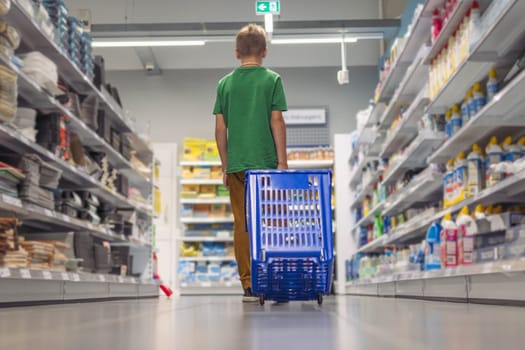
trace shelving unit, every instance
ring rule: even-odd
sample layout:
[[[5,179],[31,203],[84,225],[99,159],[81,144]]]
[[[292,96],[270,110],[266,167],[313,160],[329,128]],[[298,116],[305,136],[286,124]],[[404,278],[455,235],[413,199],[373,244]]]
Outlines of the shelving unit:
[[[448,208],[440,208],[438,204],[443,198],[443,175],[435,171],[433,164],[443,164],[463,150],[467,154],[474,143],[484,146],[492,135],[500,140],[507,136],[517,137],[525,134],[523,94],[525,86],[525,72],[521,71],[506,84],[495,97],[453,135],[447,139],[444,133],[430,135],[418,129],[418,121],[425,114],[442,114],[463,98],[463,94],[476,82],[485,79],[491,67],[504,71],[524,49],[525,21],[522,15],[525,10],[525,2],[512,0],[498,2],[491,5],[492,17],[475,42],[471,43],[468,57],[456,70],[433,98],[429,99],[428,76],[428,65],[444,46],[472,4],[471,0],[459,2],[434,44],[428,49],[420,49],[430,38],[430,26],[426,30],[416,49],[412,47],[413,56],[408,55],[414,62],[408,70],[401,65],[393,64],[391,73],[381,91],[380,100],[388,105],[379,120],[379,129],[389,131],[381,148],[380,157],[388,158],[410,143],[404,154],[382,172],[382,185],[388,188],[397,182],[407,170],[427,168],[403,187],[397,186],[397,190],[358,221],[350,220],[350,251],[344,254],[350,257],[358,254],[384,253],[385,247],[404,247],[424,239],[428,228],[433,222],[440,221],[446,213],[456,214],[465,206],[472,210],[477,204],[522,203],[525,190],[525,172],[521,171]],[[402,273],[387,273],[372,279],[349,282],[343,287],[339,286],[338,293],[466,301],[487,300],[491,302],[512,301],[523,302],[523,284],[521,280],[525,270],[524,259],[513,259],[449,268],[433,271],[418,271]],[[376,215],[395,217],[411,208],[429,208],[359,248],[354,234],[373,221]],[[349,208],[356,208],[368,194],[356,189],[370,190],[374,179],[358,186],[362,168],[370,154],[361,142],[351,155],[361,154],[359,166],[336,174],[337,178],[344,178],[350,185]],[[431,16],[432,8],[442,5],[443,1],[423,1],[423,11],[413,24],[416,28],[421,18]],[[402,117],[394,128],[390,126],[400,112]],[[407,58],[406,45],[398,56]],[[405,43],[411,43],[413,31],[407,38]],[[397,88],[393,93],[391,86],[395,80]],[[524,230],[519,226],[508,230]],[[405,71],[399,76],[398,71]]]
[[[151,272],[147,266],[141,278],[84,273],[57,272],[46,270],[0,268],[0,299],[6,303],[23,303],[130,297],[158,296],[158,285],[153,283]],[[114,130],[130,138],[137,157],[145,164],[153,163],[153,152],[147,142],[140,137],[126,119],[124,111],[107,91],[98,89],[42,30],[32,17],[17,0],[12,0],[9,12],[1,19],[14,27],[20,33],[21,45],[16,54],[38,51],[55,63],[59,76],[71,91],[83,96],[95,96],[110,119]],[[0,55],[0,64],[17,73],[18,107],[27,107],[47,113],[55,113],[67,117],[67,130],[77,135],[85,147],[92,151],[105,153],[110,165],[127,178],[130,186],[139,190],[146,199],[151,196],[153,185],[149,169],[139,169],[85,123],[40,86],[8,59]],[[45,162],[62,171],[59,189],[73,191],[88,191],[112,208],[133,210],[143,219],[150,222],[154,212],[150,199],[138,202],[110,189],[82,169],[60,158],[24,135],[11,124],[0,124],[0,147],[3,153],[16,155],[35,154]],[[26,239],[31,239],[34,232],[50,233],[81,232],[109,242],[115,246],[129,246],[136,250],[145,251],[148,257],[154,245],[152,231],[146,227],[144,234],[127,236],[115,233],[109,225],[99,225],[32,204],[4,195],[0,195],[0,211],[6,216],[19,218]]]

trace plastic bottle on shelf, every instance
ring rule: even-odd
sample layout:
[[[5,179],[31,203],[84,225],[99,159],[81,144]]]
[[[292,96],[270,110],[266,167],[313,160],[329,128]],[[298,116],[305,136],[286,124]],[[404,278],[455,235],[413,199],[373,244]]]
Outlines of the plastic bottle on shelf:
[[[473,92],[474,108],[475,114],[479,113],[480,110],[485,106],[486,102],[485,94],[482,89],[481,84],[482,83],[476,82],[473,88]]]
[[[480,205],[477,205],[473,214],[472,214],[474,219],[477,220],[485,219],[486,217],[485,210],[483,206],[484,205],[478,204]]]
[[[425,243],[425,255],[424,270],[434,270],[441,269],[442,266],[441,261],[441,256],[440,237],[442,229],[442,226],[436,221],[428,228]]]
[[[453,204],[458,203],[466,199],[466,194],[468,190],[467,184],[468,172],[467,159],[466,161],[464,152],[460,152],[456,158],[454,166],[455,166],[455,187]]]
[[[463,29],[463,35],[461,40],[460,51],[460,62],[462,62],[468,57],[469,53],[469,32],[471,13],[470,9],[469,9],[461,24],[461,25]]]
[[[473,255],[474,247],[473,234],[475,231],[476,224],[474,219],[469,214],[468,207],[464,206],[456,218],[457,231],[458,253],[458,265],[469,265],[473,263]]]
[[[441,224],[442,229],[440,236],[441,247],[440,245],[441,253],[441,259],[442,265],[448,267],[453,266],[457,266],[457,227],[456,223],[452,219],[451,213],[444,214]]]
[[[480,36],[481,20],[481,13],[478,1],[474,0],[471,7],[470,11],[469,30],[469,50],[478,40]]]
[[[450,118],[452,136],[458,132],[461,128],[463,124],[462,123],[462,118],[459,107],[456,104],[452,107],[451,112],[451,120]]]
[[[497,75],[497,73],[494,67],[492,67],[489,72],[488,80],[486,85],[487,97],[487,103],[489,103],[499,91],[499,83]]]
[[[446,122],[445,129],[447,136],[447,138],[453,137],[452,112],[449,108],[445,114],[445,120]]]
[[[432,43],[434,43],[439,36],[441,32],[443,24],[442,19],[440,15],[440,11],[437,7],[433,10],[432,19],[432,27],[431,31],[432,39]]]
[[[502,172],[496,172],[491,170],[490,167],[491,165],[498,164],[504,160],[504,154],[502,148],[498,144],[497,139],[494,135],[490,140],[486,148],[486,159],[485,164],[486,182],[486,186],[490,187],[496,184],[502,180],[503,176]]]
[[[475,104],[473,96],[473,87],[467,91],[467,95],[468,117],[469,120],[473,118],[475,115],[476,114],[475,109]]]
[[[470,89],[465,93],[465,95],[463,101],[461,105],[461,109],[462,125],[466,125],[468,122],[470,118],[469,117],[469,112],[468,101],[469,97],[468,97]]]
[[[502,144],[502,148],[504,152],[504,161],[512,163],[523,157],[523,153],[521,145],[517,143],[511,143],[513,142],[512,137],[508,136],[510,137],[505,138],[505,139]],[[505,177],[509,177],[513,175],[513,173],[509,171],[505,172]]]
[[[472,152],[468,154],[467,161],[468,167],[467,174],[468,172],[467,189],[467,196],[472,197],[478,194],[484,187],[485,178],[483,169],[484,165],[484,161],[483,157],[482,150],[476,143],[472,147]]]
[[[374,223],[374,239],[376,239],[382,236],[383,234],[383,229],[384,225],[383,224],[383,220],[381,216],[379,215],[377,216],[376,217]]]
[[[454,180],[455,180],[454,164],[454,160],[450,159],[447,164],[447,170],[444,176],[444,207],[446,208],[452,205],[455,186]]]

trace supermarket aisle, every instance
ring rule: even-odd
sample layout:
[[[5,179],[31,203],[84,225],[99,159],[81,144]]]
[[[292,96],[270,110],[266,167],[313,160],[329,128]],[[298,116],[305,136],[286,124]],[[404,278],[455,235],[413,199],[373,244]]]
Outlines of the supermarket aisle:
[[[349,297],[330,298],[322,308],[313,303],[267,304],[264,309],[256,305],[242,305],[237,297],[186,297],[175,301],[155,300],[115,302],[8,309],[0,309],[0,349],[124,349],[128,350],[159,349],[212,349],[216,350],[281,349],[493,349],[520,349],[525,341],[525,308],[426,302],[407,300]]]

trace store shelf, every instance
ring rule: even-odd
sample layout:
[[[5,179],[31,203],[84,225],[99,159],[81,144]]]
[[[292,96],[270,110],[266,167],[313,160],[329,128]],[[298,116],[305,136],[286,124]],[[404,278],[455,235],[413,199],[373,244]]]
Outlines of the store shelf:
[[[494,135],[500,129],[504,127],[520,127],[514,130],[510,129],[505,130],[505,137],[513,133],[520,135],[523,130],[518,129],[525,127],[525,120],[523,112],[525,109],[525,101],[523,98],[523,91],[525,91],[525,71],[523,71],[514,79],[501,91],[495,96],[496,97],[454,135],[443,144],[430,158],[430,162],[443,163],[454,157],[461,151],[467,151],[471,148],[473,143],[477,143]]]
[[[233,238],[232,236],[224,237],[190,237],[187,236],[183,237],[179,237],[175,238],[179,241],[184,242],[233,242]]]
[[[473,47],[469,56],[457,69],[453,75],[429,104],[427,112],[432,113],[443,113],[455,103],[459,102],[463,97],[467,90],[475,83],[486,78],[491,67],[506,66],[512,63],[522,49],[522,41],[525,28],[525,22],[519,14],[525,12],[525,4],[521,1],[510,1],[501,2],[502,8],[498,17],[484,33]]]
[[[158,297],[159,293],[158,284],[132,277],[124,277],[113,275],[78,273],[30,269],[6,268],[0,268],[0,304],[5,305],[12,303],[26,303],[59,302],[71,300],[92,299],[144,298],[151,297]]]
[[[199,256],[197,257],[179,257],[179,261],[196,262],[226,262],[235,261],[235,257],[231,256],[220,257],[216,256],[212,256],[208,257]]]
[[[191,167],[191,166],[195,167],[202,166],[221,166],[221,162],[219,161],[181,161],[180,164],[180,166],[187,166]]]
[[[387,102],[391,99],[395,92],[399,84],[403,78],[409,65],[409,62],[401,62],[400,60],[396,60],[392,66],[386,78],[382,81],[380,92],[377,98],[377,102]]]
[[[377,215],[381,215],[381,213],[384,207],[385,203],[381,202],[369,211],[369,213],[358,221],[353,228],[352,231],[357,231],[360,227],[365,226],[371,223],[373,223],[374,220]]]
[[[468,10],[471,8],[473,0],[464,0],[458,1],[453,11],[449,16],[448,21],[444,25],[439,35],[433,44],[426,59],[425,60],[425,64],[430,65],[431,62],[447,44],[450,38],[463,20]]]
[[[221,179],[181,179],[180,183],[183,185],[221,185],[223,184],[223,180]]]
[[[182,283],[180,289],[181,295],[238,295],[242,294],[242,287],[240,282],[199,282],[191,284]]]
[[[443,179],[443,175],[438,173],[430,172],[430,174],[424,174],[418,175],[419,178],[415,179],[406,186],[385,200],[385,207],[383,211],[383,215],[390,216],[394,216],[419,203],[432,203],[432,199],[438,199],[442,198]]]
[[[207,224],[222,223],[232,223],[234,222],[233,217],[224,218],[200,217],[184,217],[182,218],[181,219],[181,223],[186,224],[201,224],[209,223]]]
[[[383,181],[383,185],[387,185],[398,180],[400,176],[402,176],[406,170],[424,167],[427,163],[427,157],[444,141],[444,133],[429,132],[423,131],[419,135],[411,144],[406,151],[405,155],[400,157],[394,164],[390,165],[389,169],[385,173],[385,177]]]
[[[230,200],[227,196],[226,198],[181,198],[180,201],[181,204],[230,204]]]
[[[356,253],[370,253],[379,252],[383,251],[387,241],[388,241],[388,236],[384,235],[380,237],[359,248]]]
[[[118,131],[125,132],[134,132],[125,119],[123,110],[107,92],[98,90],[94,85],[79,69],[58,47],[53,40],[52,40],[41,31],[38,25],[17,0],[11,2],[11,9],[5,18],[7,22],[13,25],[19,32],[22,38],[22,48],[29,50],[36,50],[41,52],[53,61],[57,66],[59,74],[77,93],[85,95],[96,95],[106,108],[110,117]],[[152,155],[152,151],[148,144],[136,135],[134,134],[133,140],[139,155],[144,155],[151,160]]]
[[[371,178],[365,183],[364,184],[361,189],[356,195],[353,199],[353,203],[352,208],[354,208],[358,206],[365,199],[367,195],[370,195],[372,190],[374,186],[378,181],[379,176],[379,172],[375,174],[372,174]]]
[[[405,76],[401,82],[379,123],[381,129],[386,129],[391,125],[393,121],[400,113],[401,109],[409,106],[421,90],[421,86],[425,85],[429,77],[429,71],[428,66],[424,65],[422,57],[418,57],[408,69]]]
[[[329,168],[333,167],[335,161],[331,160],[288,160],[288,165],[290,169],[304,169],[325,168]]]

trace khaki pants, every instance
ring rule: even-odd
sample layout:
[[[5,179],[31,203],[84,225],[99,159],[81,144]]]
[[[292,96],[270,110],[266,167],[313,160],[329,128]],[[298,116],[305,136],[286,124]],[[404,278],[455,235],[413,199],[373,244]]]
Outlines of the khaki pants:
[[[244,171],[237,173],[232,173],[228,174],[228,182],[230,194],[231,207],[234,217],[234,250],[241,282],[244,289],[251,288],[251,263],[249,237],[248,233],[245,230],[245,212],[244,197],[245,175]]]

